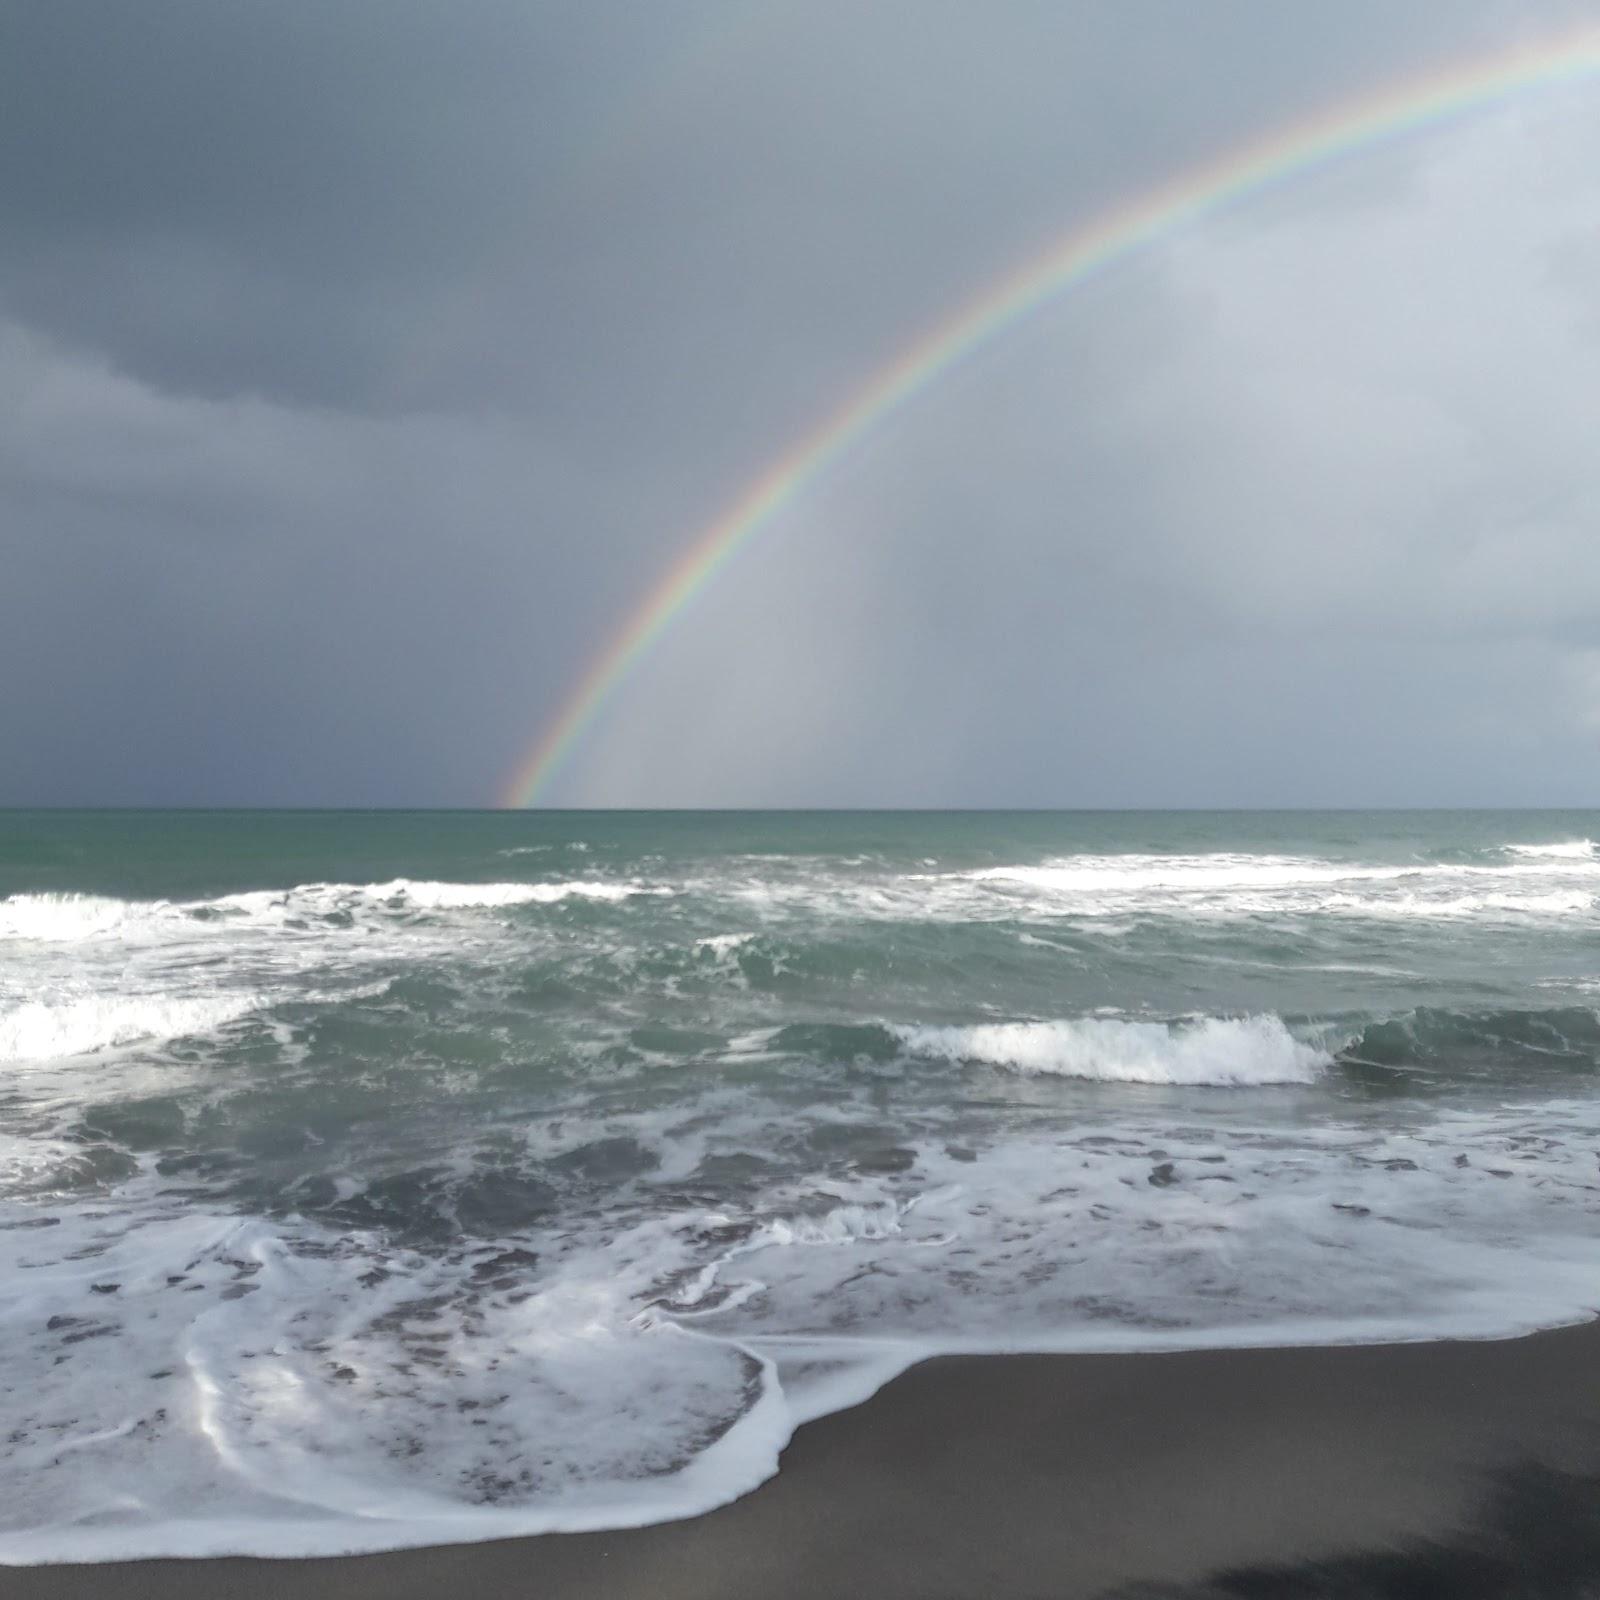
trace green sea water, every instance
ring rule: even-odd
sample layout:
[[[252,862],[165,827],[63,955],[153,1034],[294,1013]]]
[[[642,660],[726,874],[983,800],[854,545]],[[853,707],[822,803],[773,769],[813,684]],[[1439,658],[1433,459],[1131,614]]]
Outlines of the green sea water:
[[[911,1361],[938,1350],[1105,1349],[1506,1333],[1583,1317],[1600,1301],[1600,868],[1597,813],[0,813],[0,1455],[0,1560],[224,1551],[300,1554],[654,1520],[704,1510],[767,1477],[796,1422],[855,1401]]]

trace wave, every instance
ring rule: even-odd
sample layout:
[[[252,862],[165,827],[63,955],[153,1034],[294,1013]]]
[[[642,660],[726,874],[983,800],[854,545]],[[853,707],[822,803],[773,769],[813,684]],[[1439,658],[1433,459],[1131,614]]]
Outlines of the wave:
[[[538,882],[459,883],[398,878],[387,882],[366,884],[314,883],[283,889],[257,890],[186,902],[163,900],[142,901],[71,892],[19,894],[0,900],[0,939],[65,942],[199,933],[254,923],[292,927],[298,920],[348,918],[363,913],[427,912],[502,908],[520,905],[552,904],[571,899],[618,902],[637,896],[669,896],[672,889],[633,881],[585,880]]]
[[[1472,916],[1499,923],[1558,922],[1593,913],[1600,893],[1600,863],[1584,840],[1512,849],[1501,845],[1438,857],[1363,861],[1284,853],[1086,853],[943,870],[923,859],[914,870],[841,871],[837,862],[796,871],[740,860],[729,870],[684,879],[683,891],[712,902],[735,902],[741,920],[755,919],[765,926],[794,918],[935,924],[1090,919],[1103,926],[1127,918],[1216,924],[1253,918],[1455,922]]]
[[[1505,847],[1509,853],[1526,858],[1550,858],[1560,860],[1595,860],[1595,846],[1593,841],[1586,839],[1544,844],[1510,844]]]
[[[83,996],[63,1001],[30,1001],[0,1013],[0,1062],[44,1061],[79,1056],[131,1043],[181,1038],[210,1032],[263,1006],[267,1001],[257,994],[237,994],[200,999],[164,996],[118,997]]]
[[[571,898],[618,902],[635,896],[669,896],[672,889],[633,882],[589,881],[580,880],[550,883],[511,883],[465,884],[398,879],[383,885],[363,886],[353,892],[386,902],[398,901],[424,910],[502,907],[523,904],[555,903]]]
[[[169,902],[132,902],[104,896],[70,893],[15,894],[0,902],[0,939],[23,939],[56,942],[102,937],[122,932],[131,918],[145,918],[169,908]]]
[[[1098,1017],[999,1024],[826,1028],[833,1054],[883,1055],[880,1041],[890,1039],[911,1056],[994,1066],[1024,1073],[1113,1082],[1229,1087],[1313,1082],[1331,1066],[1413,1068],[1444,1075],[1494,1075],[1512,1068],[1600,1068],[1600,1011],[1581,1007],[1473,1011],[1425,1007],[1347,1027],[1323,1026],[1316,1042],[1299,1037],[1275,1014],[1164,1023]],[[793,1027],[774,1037],[780,1049],[816,1043]]]
[[[1365,896],[1333,895],[1317,909],[1380,919],[1452,920],[1487,915],[1518,917],[1583,915],[1594,910],[1595,896],[1591,890],[1560,890],[1538,893],[1499,892],[1437,895],[1406,894],[1384,899]]]
[[[1243,888],[1270,889],[1350,881],[1383,881],[1407,876],[1413,869],[1402,866],[1357,866],[1298,857],[1210,854],[1198,856],[1117,855],[1076,857],[1035,865],[998,866],[955,875],[970,882],[994,882],[1068,893],[1139,889],[1208,890]]]
[[[1095,1081],[1225,1087],[1313,1082],[1331,1067],[1420,1068],[1437,1077],[1486,1076],[1520,1067],[1600,1068],[1600,1009],[1567,1006],[1535,1009],[1465,1010],[1424,1007],[1366,1020],[1298,1022],[1293,1030],[1274,1013],[1162,1023],[1101,1015],[1059,1020],[953,1025],[846,1023],[793,1024],[751,1035],[744,1043],[757,1051],[827,1060],[883,1063],[905,1057],[998,1067],[1024,1073]]]
[[[959,1062],[978,1062],[1022,1072],[1109,1082],[1209,1086],[1311,1083],[1332,1060],[1325,1051],[1296,1039],[1278,1016],[1266,1014],[1236,1019],[1208,1018],[1192,1023],[1169,1024],[1097,1018],[968,1026],[896,1027],[890,1030],[912,1054]]]
[[[988,919],[1019,916],[1232,918],[1267,915],[1456,920],[1473,916],[1501,919],[1562,918],[1592,912],[1600,866],[1585,840],[1568,844],[1520,847],[1514,858],[1491,864],[1425,862],[1369,864],[1280,855],[1089,855],[947,873],[907,875],[898,894],[878,891],[879,907],[857,895],[866,913]]]

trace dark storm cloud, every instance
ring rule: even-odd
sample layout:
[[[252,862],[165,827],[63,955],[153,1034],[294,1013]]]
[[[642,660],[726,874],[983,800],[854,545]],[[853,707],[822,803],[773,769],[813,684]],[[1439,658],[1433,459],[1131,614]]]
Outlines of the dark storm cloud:
[[[69,342],[102,345],[128,370],[163,387],[376,405],[435,298],[533,228],[559,228],[553,195],[599,91],[642,70],[662,36],[645,10],[638,29],[597,41],[578,7],[562,18],[521,5],[482,3],[463,9],[397,0],[258,5],[232,0],[162,0],[143,6],[25,3],[10,8],[0,78],[6,135],[0,146],[6,225],[0,250],[7,296],[15,313]]]
[[[680,411],[683,386],[712,384],[734,413],[768,370],[801,390],[830,378],[867,343],[886,343],[1086,207],[1168,172],[1176,159],[1446,44],[1470,44],[1474,29],[1390,19],[1370,4],[1329,16],[1250,4],[1143,4],[1120,18],[1100,7],[923,4],[575,7],[483,2],[458,8],[401,0],[91,4],[39,0],[12,8],[0,70],[1,283],[13,314],[72,345],[90,344],[156,386],[214,394],[245,392],[364,408],[495,403],[574,411],[585,425],[606,421],[623,377]]]
[[[1095,208],[1319,104],[1581,14],[1570,7],[958,4],[565,5],[24,0],[6,13],[0,62],[0,662],[6,673],[0,801],[483,802],[593,654],[698,524],[919,328]],[[1533,741],[1538,781],[1590,771],[1562,749],[1594,698],[1586,545],[1596,487],[1573,444],[1593,418],[1580,329],[1597,327],[1591,234],[1571,224],[1586,168],[1537,155],[1572,143],[1570,117],[1516,169],[1552,174],[1513,222],[1544,251],[1542,279],[1480,238],[1458,292],[1493,299],[1500,325],[1474,375],[1416,343],[1471,322],[1418,319],[1362,289],[1344,312],[1377,342],[1334,338],[1282,373],[1305,312],[1284,286],[1346,276],[1396,237],[1394,272],[1423,271],[1460,246],[1476,190],[1499,197],[1504,140],[1443,168],[1410,151],[1299,190],[1054,312],[901,421],[762,540],[632,682],[580,750],[565,791],[582,800],[1020,802],[1499,798],[1472,785],[1485,716]],[[1419,485],[1436,480],[1495,516],[1460,562],[1438,564],[1449,507]],[[1270,761],[1302,717],[1369,734],[1335,740],[1287,786]],[[1364,630],[1305,648],[1297,573]],[[1366,527],[1331,564],[1329,516]],[[1396,777],[1402,727],[1431,767]],[[1379,357],[1417,349],[1396,385]],[[1343,454],[1305,441],[1343,430]]]

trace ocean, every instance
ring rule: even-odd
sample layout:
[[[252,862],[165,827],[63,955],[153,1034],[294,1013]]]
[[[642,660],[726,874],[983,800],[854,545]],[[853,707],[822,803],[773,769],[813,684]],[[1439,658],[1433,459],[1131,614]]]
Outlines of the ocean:
[[[0,1562],[233,1553],[308,1555],[647,1523],[709,1510],[768,1478],[797,1423],[857,1403],[913,1362],[937,1352],[1104,1351],[1500,1336],[1587,1318],[1600,1300],[1600,813],[18,813],[0,826]]]

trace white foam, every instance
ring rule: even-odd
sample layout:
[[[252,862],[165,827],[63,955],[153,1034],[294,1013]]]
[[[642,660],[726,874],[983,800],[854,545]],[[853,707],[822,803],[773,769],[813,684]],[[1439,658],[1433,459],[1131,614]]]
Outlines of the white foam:
[[[1499,866],[1440,864],[1362,866],[1303,858],[1217,855],[1193,857],[1086,857],[1035,866],[997,867],[954,876],[1004,896],[1013,912],[1102,917],[1179,915],[1215,919],[1265,915],[1304,916],[1326,913],[1377,919],[1561,918],[1592,911],[1598,863],[1577,849],[1540,847],[1514,863]]]
[[[1585,839],[1545,844],[1514,844],[1506,846],[1507,851],[1519,856],[1537,858],[1552,858],[1562,860],[1593,860],[1595,856],[1595,842]]]
[[[635,1315],[652,1274],[683,1253],[662,1221],[633,1230],[622,1249],[563,1253],[512,1294],[479,1283],[460,1265],[384,1247],[380,1239],[190,1211],[178,1217],[160,1208],[0,1234],[0,1331],[7,1336],[10,1440],[0,1468],[0,1564],[166,1554],[331,1554],[563,1530],[624,1526],[699,1513],[738,1496],[771,1474],[794,1425],[768,1359],[746,1353],[738,1341],[700,1338],[669,1320]]]
[[[728,1292],[731,1313],[696,1320],[773,1351],[789,1342],[897,1338],[941,1350],[1158,1348],[1508,1334],[1580,1319],[1600,1301],[1600,1248],[1587,1198],[1595,1106],[1571,1103],[1442,1117],[1419,1128],[1382,1131],[1358,1124],[1209,1128],[1128,1118],[1055,1136],[1016,1136],[962,1156],[925,1144],[910,1175],[832,1186],[876,1217],[886,1186],[905,1196],[892,1228],[820,1230],[816,1250],[762,1231],[722,1256],[705,1297]],[[754,1278],[762,1292],[733,1300],[740,1283]]]
[[[0,1131],[0,1196],[47,1187],[53,1178],[82,1156],[82,1145],[63,1139],[38,1136],[19,1138]]]
[[[632,882],[592,881],[579,880],[544,883],[511,883],[461,884],[398,879],[388,884],[367,886],[355,892],[379,901],[396,901],[427,910],[501,907],[525,904],[549,904],[572,898],[619,902],[632,897],[670,895],[671,889]]]
[[[122,932],[131,919],[146,919],[171,909],[167,902],[130,902],[110,897],[69,893],[16,894],[0,902],[0,939],[11,939],[59,942],[101,938]]]
[[[1209,1018],[1193,1023],[1169,1024],[1097,1018],[952,1027],[897,1027],[892,1030],[912,1053],[960,1062],[985,1063],[1024,1072],[1128,1083],[1229,1086],[1310,1083],[1332,1059],[1324,1051],[1294,1038],[1280,1018],[1270,1014],[1235,1019]]]
[[[1318,909],[1328,912],[1384,920],[1455,920],[1493,917],[1498,920],[1528,918],[1562,918],[1592,912],[1596,896],[1591,888],[1520,893],[1505,891],[1468,893],[1402,894],[1380,899],[1359,896],[1333,895]]]
[[[759,1237],[761,1242],[779,1245],[841,1245],[867,1240],[883,1240],[900,1233],[902,1208],[891,1202],[837,1206],[818,1216],[779,1217],[767,1224]]]
[[[1600,886],[1600,860],[1577,844],[1529,847],[1502,863],[1363,863],[1278,854],[1089,854],[944,872],[742,875],[697,881],[691,887],[712,898],[730,898],[767,923],[792,916],[930,921],[1052,920],[1088,917],[1107,927],[1130,919],[1182,917],[1191,921],[1219,922],[1254,917],[1307,917],[1326,913],[1348,918],[1458,920],[1466,915],[1499,921],[1560,920],[1592,913]]]
[[[665,896],[674,893],[669,887],[630,881],[592,880],[529,882],[457,883],[399,878],[378,884],[308,883],[285,889],[254,890],[194,901],[143,901],[70,893],[17,894],[0,901],[0,939],[52,942],[190,939],[237,931],[242,923],[278,930],[308,919],[380,915],[402,912],[468,910],[555,903],[572,898],[620,902],[635,896]]]
[[[245,994],[205,997],[85,995],[63,1000],[29,1001],[0,1012],[0,1062],[12,1063],[76,1057],[139,1041],[167,1040],[209,1033],[267,1003],[259,995]]]
[[[1578,1319],[1600,1298],[1600,1248],[1589,1203],[1595,1107],[1559,1103],[1441,1117],[1414,1129],[1292,1120],[1260,1127],[1185,1113],[1181,1127],[1146,1116],[1011,1137],[959,1154],[922,1140],[909,1171],[769,1186],[735,1212],[614,1213],[562,1219],[514,1241],[539,1259],[500,1276],[494,1242],[437,1256],[393,1248],[379,1236],[182,1209],[133,1185],[117,1210],[64,1215],[57,1227],[0,1229],[0,1335],[8,1352],[7,1450],[0,1462],[0,1563],[222,1554],[315,1555],[632,1525],[697,1514],[745,1493],[773,1471],[796,1423],[858,1401],[920,1356],[954,1352],[1140,1350],[1508,1334]],[[716,1119],[707,1148],[749,1149],[753,1129]]]
[[[1034,866],[1000,866],[957,875],[969,881],[1010,884],[1062,893],[1156,889],[1181,891],[1280,888],[1350,881],[1384,881],[1406,876],[1411,869],[1337,864],[1302,858],[1225,854],[1193,856],[1091,856]]]

